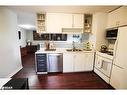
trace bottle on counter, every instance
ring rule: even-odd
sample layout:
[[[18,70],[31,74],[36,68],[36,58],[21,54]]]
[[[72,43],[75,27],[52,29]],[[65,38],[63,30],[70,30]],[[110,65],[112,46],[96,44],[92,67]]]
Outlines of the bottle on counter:
[[[51,42],[50,43],[50,49],[55,49],[55,45],[53,41]]]
[[[84,46],[86,47],[84,49],[88,51],[92,50],[91,47],[91,46],[90,42],[86,42]]]

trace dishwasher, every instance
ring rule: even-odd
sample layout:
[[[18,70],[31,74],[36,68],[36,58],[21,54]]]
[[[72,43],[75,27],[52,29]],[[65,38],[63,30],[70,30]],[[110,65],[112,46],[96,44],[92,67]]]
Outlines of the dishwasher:
[[[47,60],[48,58],[47,62],[48,64],[47,65],[48,69],[48,73],[55,72],[63,72],[63,54],[61,53],[50,53],[48,54],[47,55]]]

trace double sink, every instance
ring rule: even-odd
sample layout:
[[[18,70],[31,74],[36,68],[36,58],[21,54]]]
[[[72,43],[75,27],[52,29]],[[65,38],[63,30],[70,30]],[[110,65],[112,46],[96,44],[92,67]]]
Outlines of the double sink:
[[[66,51],[76,52],[77,51],[83,51],[80,49],[66,49]]]
[[[72,48],[70,49],[66,49],[66,51],[71,52],[76,52],[85,51],[83,50],[88,51],[92,51],[90,50],[80,49],[76,48]],[[56,51],[56,49],[45,49],[45,51]]]

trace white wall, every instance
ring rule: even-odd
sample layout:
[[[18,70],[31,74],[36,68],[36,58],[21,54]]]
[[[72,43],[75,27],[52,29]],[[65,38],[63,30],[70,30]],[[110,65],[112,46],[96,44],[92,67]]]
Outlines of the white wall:
[[[10,77],[22,68],[21,62],[20,49],[18,41],[17,25],[17,15],[9,10],[7,9],[0,8],[0,77]]]
[[[25,47],[26,45],[26,30],[20,27],[18,27],[18,31],[16,32],[21,31],[21,39],[17,40],[19,41],[19,45],[22,47]]]
[[[96,50],[100,50],[101,45],[107,45],[108,47],[108,42],[105,38],[105,33],[106,33],[105,29],[106,31],[107,21],[107,15],[109,14],[105,13],[97,13],[93,14],[92,31],[92,34],[90,36],[90,40],[89,38],[90,42],[92,42],[94,46],[94,47]]]

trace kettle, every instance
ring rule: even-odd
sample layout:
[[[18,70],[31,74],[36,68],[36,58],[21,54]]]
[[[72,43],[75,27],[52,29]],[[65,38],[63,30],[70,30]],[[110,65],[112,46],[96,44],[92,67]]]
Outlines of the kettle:
[[[104,53],[107,52],[108,49],[106,45],[102,45],[101,48],[101,50],[100,51]]]

